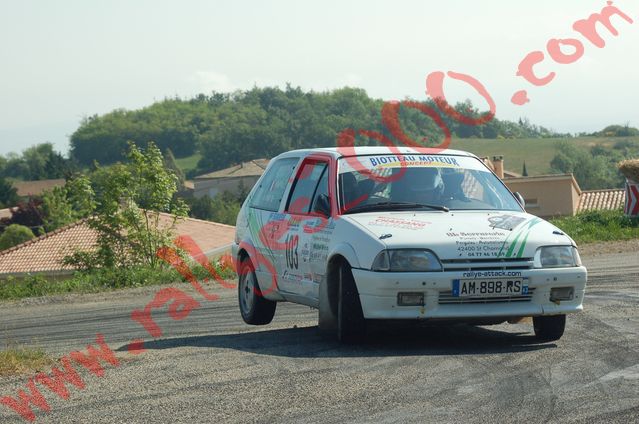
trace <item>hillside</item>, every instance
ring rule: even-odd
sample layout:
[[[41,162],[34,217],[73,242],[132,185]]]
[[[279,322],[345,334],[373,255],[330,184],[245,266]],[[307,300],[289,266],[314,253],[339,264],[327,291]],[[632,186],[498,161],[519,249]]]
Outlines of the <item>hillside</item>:
[[[382,99],[371,98],[364,89],[346,88],[323,92],[306,91],[288,86],[284,90],[272,87],[258,88],[231,94],[215,93],[210,96],[202,95],[189,99],[167,99],[138,110],[116,110],[101,116],[92,116],[84,119],[70,138],[70,156],[82,166],[90,166],[95,161],[105,165],[124,159],[123,153],[130,141],[142,146],[152,140],[164,152],[169,148],[177,159],[184,159],[198,152],[203,156],[197,163],[198,172],[222,169],[230,165],[258,157],[271,156],[293,149],[335,145],[335,137],[341,131],[348,128],[369,130],[389,136],[400,131],[416,141],[426,137],[437,145],[444,136],[436,123],[419,109],[426,107],[438,109],[433,100],[418,102],[407,99],[395,118],[392,112],[384,119],[380,113],[385,103]],[[542,138],[567,136],[533,124],[524,118],[515,122],[493,118],[479,125],[467,125],[444,114],[441,119],[454,136],[461,139],[472,138]],[[477,119],[484,114],[469,101],[455,103],[454,107],[466,116]],[[192,163],[181,161],[182,166],[191,168]],[[360,143],[373,142],[364,138]]]

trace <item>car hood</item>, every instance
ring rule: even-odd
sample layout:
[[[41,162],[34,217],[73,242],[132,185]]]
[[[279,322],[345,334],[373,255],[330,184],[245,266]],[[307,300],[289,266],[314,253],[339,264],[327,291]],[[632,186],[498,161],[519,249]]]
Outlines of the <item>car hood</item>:
[[[551,245],[567,245],[574,244],[573,240],[553,225],[538,217],[522,212],[500,211],[453,211],[449,212],[429,211],[397,211],[395,212],[376,212],[347,215],[343,217],[364,228],[386,244],[387,248],[426,248],[432,250],[441,259],[532,258],[538,246]]]

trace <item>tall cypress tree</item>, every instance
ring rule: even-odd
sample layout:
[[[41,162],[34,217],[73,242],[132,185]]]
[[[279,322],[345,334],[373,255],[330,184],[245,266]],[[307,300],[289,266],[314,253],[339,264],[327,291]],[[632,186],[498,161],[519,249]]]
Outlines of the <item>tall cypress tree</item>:
[[[184,173],[179,167],[176,162],[174,155],[170,148],[166,148],[164,155],[164,161],[166,168],[173,171],[178,178],[180,187],[184,186],[185,177]]]

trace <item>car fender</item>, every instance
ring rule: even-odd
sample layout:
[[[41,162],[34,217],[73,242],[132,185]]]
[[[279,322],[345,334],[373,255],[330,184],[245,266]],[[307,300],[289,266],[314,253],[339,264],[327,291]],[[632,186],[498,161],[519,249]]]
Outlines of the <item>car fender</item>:
[[[340,255],[347,260],[351,267],[356,268],[360,268],[360,263],[358,259],[357,255],[353,247],[349,244],[345,242],[341,242],[333,247],[332,251],[328,254],[327,266],[335,255]]]

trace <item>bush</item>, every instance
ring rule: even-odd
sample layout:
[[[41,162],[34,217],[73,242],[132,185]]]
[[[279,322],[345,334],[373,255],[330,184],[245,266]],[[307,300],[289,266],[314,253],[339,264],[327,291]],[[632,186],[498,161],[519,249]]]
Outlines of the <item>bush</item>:
[[[0,282],[0,300],[17,299],[27,297],[41,296],[47,294],[52,294],[56,288],[57,283],[50,281],[39,275],[28,275],[22,278],[9,277],[4,281]]]
[[[606,127],[602,130],[593,134],[593,135],[597,136],[614,137],[622,137],[635,136],[639,135],[639,130],[626,124],[627,125],[610,125]]]
[[[24,242],[35,238],[35,236],[30,228],[22,225],[16,224],[10,224],[0,236],[0,250],[4,250],[17,245]]]
[[[6,217],[1,219],[0,222],[3,225],[8,226],[12,224],[18,224],[32,229],[35,235],[41,235],[44,233],[43,228],[44,223],[42,209],[42,199],[38,197],[30,197],[25,201],[20,201],[16,206],[11,209],[11,217]]]
[[[603,241],[624,240],[639,238],[639,218],[630,218],[624,215],[622,209],[617,210],[594,210],[581,213],[571,217],[565,217],[552,220],[551,222],[569,235],[578,243],[587,243]]]

